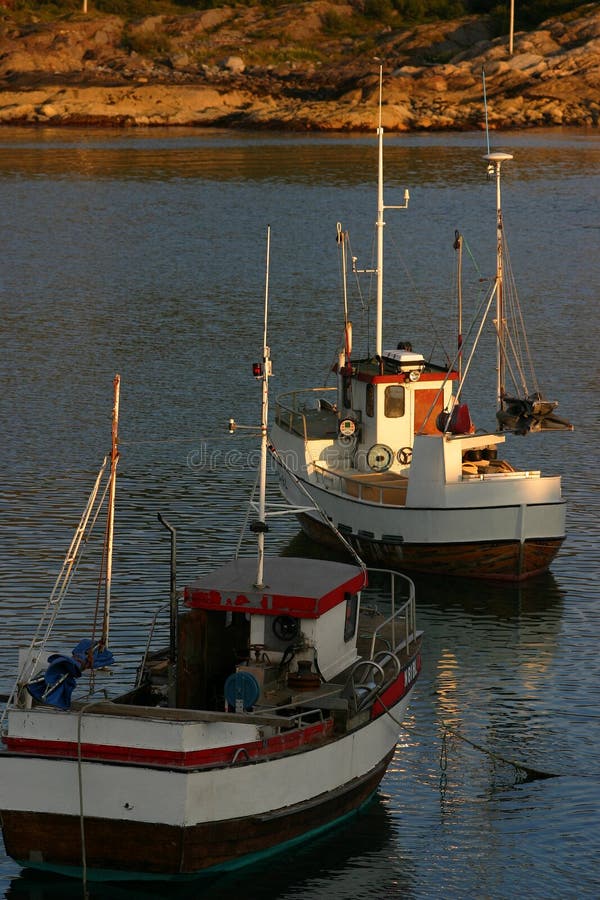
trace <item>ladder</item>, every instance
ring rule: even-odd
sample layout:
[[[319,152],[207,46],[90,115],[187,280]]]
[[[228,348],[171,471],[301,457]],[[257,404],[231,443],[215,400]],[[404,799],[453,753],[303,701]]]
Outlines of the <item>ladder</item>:
[[[109,480],[105,484],[99,500],[98,496],[108,464],[108,456],[106,456],[99,471],[80,520],[77,526],[63,563],[43,612],[35,634],[24,654],[16,680],[0,719],[0,729],[4,730],[4,723],[9,710],[15,706],[23,705],[26,701],[23,697],[25,685],[31,680],[38,670],[40,661],[65,597],[83,554],[83,548],[89,539],[105,499],[109,486]]]

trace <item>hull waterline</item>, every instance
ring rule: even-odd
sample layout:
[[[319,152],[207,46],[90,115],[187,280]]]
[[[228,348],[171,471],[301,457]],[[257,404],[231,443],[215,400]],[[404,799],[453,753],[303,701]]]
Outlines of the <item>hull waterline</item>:
[[[548,570],[564,541],[564,537],[538,539],[534,538],[524,541],[486,541],[453,543],[392,543],[344,533],[345,538],[369,565],[385,565],[406,572],[511,582],[520,582],[544,573]],[[302,512],[298,518],[304,533],[315,542],[328,545],[339,550],[339,540],[329,527]]]

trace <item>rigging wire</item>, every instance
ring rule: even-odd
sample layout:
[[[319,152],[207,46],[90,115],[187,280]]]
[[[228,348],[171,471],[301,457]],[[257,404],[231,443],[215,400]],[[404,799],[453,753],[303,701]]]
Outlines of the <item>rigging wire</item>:
[[[525,394],[529,393],[526,375],[524,371],[526,361],[529,375],[533,383],[533,389],[539,393],[539,387],[525,325],[523,313],[516,286],[516,282],[510,258],[507,239],[505,234],[504,242],[505,259],[504,263],[505,277],[505,312],[510,313],[510,322],[507,327],[511,341],[511,347],[522,383]]]
[[[353,273],[355,277],[355,282],[361,306],[361,312],[368,312],[369,301],[365,302],[362,291],[359,277],[357,272],[353,268]],[[346,233],[348,243],[348,247],[351,259],[356,259],[355,255],[353,254],[349,230]]]
[[[429,326],[430,332],[435,338],[434,346],[431,351],[432,354],[436,344],[440,346],[445,357],[448,358],[448,353],[428,303],[426,299],[418,288],[406,261],[403,255],[400,247],[392,235],[389,239],[389,242],[396,253],[405,277],[410,285],[413,295],[422,308],[426,320]]]
[[[269,440],[269,450],[275,460],[293,480],[296,487],[306,496],[309,501],[311,508],[318,512],[324,522],[332,531],[355,560],[357,565],[366,573],[366,564],[358,554],[354,548],[337,528],[321,506],[317,503],[315,499],[308,491],[301,480],[297,476],[278,452],[274,445]]]

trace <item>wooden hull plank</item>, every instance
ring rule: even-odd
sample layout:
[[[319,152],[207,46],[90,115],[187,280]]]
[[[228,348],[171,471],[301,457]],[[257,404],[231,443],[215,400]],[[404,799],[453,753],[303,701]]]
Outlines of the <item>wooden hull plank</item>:
[[[345,537],[355,548],[363,560],[370,565],[384,565],[403,571],[505,581],[520,581],[547,571],[565,539],[561,537],[553,538],[531,539],[522,543],[518,541],[486,541],[465,543],[421,544],[383,542],[345,533]],[[304,531],[313,540],[339,547],[339,541],[329,528],[307,515],[299,514],[299,520]]]
[[[272,815],[257,816],[185,827],[85,817],[84,824],[87,876],[89,880],[184,879],[236,869],[315,837],[337,826],[367,803],[377,790],[394,750],[365,776],[328,795]],[[16,811],[2,811],[2,824],[7,853],[22,866],[73,875],[80,873],[82,868],[81,824],[79,817]]]

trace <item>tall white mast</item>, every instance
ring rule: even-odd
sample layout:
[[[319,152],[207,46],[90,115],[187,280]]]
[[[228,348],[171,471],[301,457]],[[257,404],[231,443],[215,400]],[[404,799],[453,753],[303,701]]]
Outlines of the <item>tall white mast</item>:
[[[505,361],[504,336],[505,326],[503,296],[503,227],[501,204],[501,166],[503,162],[513,159],[513,155],[502,152],[490,152],[483,157],[488,163],[488,168],[490,175],[495,176],[496,186],[496,218],[497,226],[496,231],[497,235],[496,256],[496,322],[497,344],[497,399],[498,409],[503,409],[503,399],[505,395]]]
[[[259,518],[256,524],[258,552],[258,558],[256,582],[255,587],[260,588],[264,587],[264,540],[266,528],[266,486],[267,464],[267,447],[268,439],[267,435],[268,415],[268,380],[271,372],[270,349],[267,344],[270,250],[270,226],[267,226],[267,235],[266,265],[265,288],[262,370],[262,399],[261,422],[261,448],[259,478],[259,502],[258,506]]]
[[[385,206],[384,201],[383,145],[382,106],[383,67],[379,67],[379,110],[377,134],[378,138],[378,206],[376,228],[377,226],[377,263],[376,267],[377,279],[376,335],[375,350],[377,356],[381,358],[383,345],[383,230],[385,225],[384,216],[385,209],[406,209],[410,198],[408,190],[404,191],[404,204],[397,206]]]
[[[382,353],[383,307],[383,231],[385,224],[384,215],[383,151],[382,102],[382,89],[383,67],[380,65],[379,92],[379,113],[377,133],[378,137],[378,204],[376,225],[377,229],[377,262],[376,266],[377,272],[376,343],[376,355],[380,357]]]

